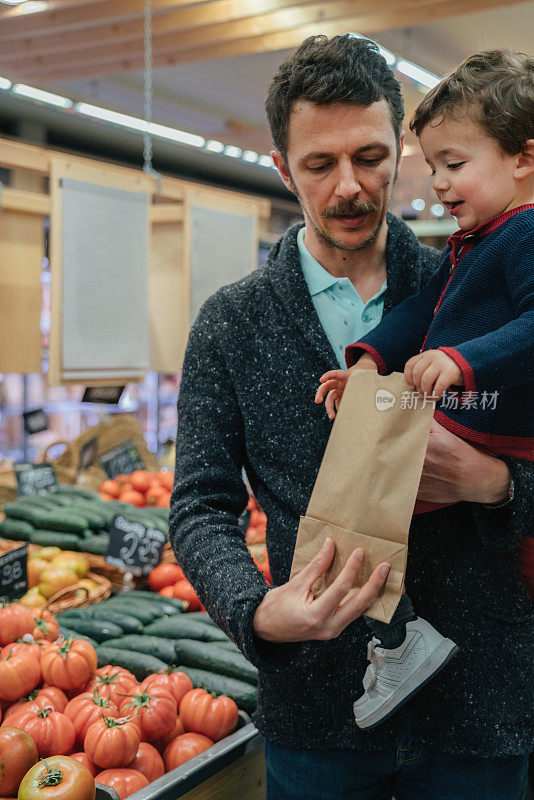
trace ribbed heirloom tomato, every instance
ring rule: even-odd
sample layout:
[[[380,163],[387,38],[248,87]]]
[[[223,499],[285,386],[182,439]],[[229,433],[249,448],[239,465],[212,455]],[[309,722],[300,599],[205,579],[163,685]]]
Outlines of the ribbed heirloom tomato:
[[[140,731],[138,725],[129,718],[111,719],[103,715],[101,719],[91,725],[88,730],[85,738],[84,749],[91,761],[103,769],[118,767],[123,767],[130,763],[136,755],[140,742]]]
[[[30,735],[21,729],[4,725],[0,729],[0,795],[13,795],[17,792],[20,782],[26,773],[38,760],[38,753],[34,742]]]
[[[186,730],[204,734],[214,741],[218,741],[231,733],[236,729],[238,721],[238,707],[232,699],[226,696],[214,697],[203,689],[197,688],[185,695],[180,704],[180,717]]]
[[[42,639],[52,642],[56,641],[59,635],[59,624],[49,611],[43,609],[35,620],[35,626],[32,632],[33,637],[35,641]]]
[[[109,697],[112,702],[119,706],[124,700],[124,696],[132,693],[138,688],[138,683],[133,674],[124,668],[118,666],[106,665],[96,670],[94,674],[89,680],[85,687],[84,691],[89,692],[97,688],[101,697]]]
[[[6,710],[5,719],[8,718],[25,704],[29,702],[34,702],[42,708],[46,706],[50,706],[56,711],[63,713],[68,701],[66,696],[58,687],[51,687],[44,684],[41,688],[37,688],[17,702],[12,705]]]
[[[165,767],[167,772],[181,765],[192,758],[211,747],[214,743],[211,739],[201,734],[190,732],[177,737],[167,747],[163,755]]]
[[[44,645],[50,643],[46,640],[39,640],[40,643],[36,642],[31,643],[29,642],[19,641],[11,643],[3,647],[0,653],[1,658],[7,657],[12,652],[25,653],[33,655],[40,664],[41,656]]]
[[[75,739],[75,729],[73,723],[62,713],[53,711],[51,707],[40,708],[36,703],[28,703],[8,718],[9,725],[23,729],[31,736],[35,743],[40,757],[45,757],[51,755],[60,755],[68,753],[74,745]]]
[[[147,682],[145,686],[141,686],[132,694],[124,700],[120,707],[121,713],[131,715],[140,728],[142,741],[150,741],[160,738],[169,732],[174,727],[177,714],[177,705],[176,701],[168,689],[160,684]]]
[[[53,800],[94,800],[96,791],[94,779],[90,771],[81,762],[64,755],[51,757],[38,763],[28,771],[21,782],[18,794],[18,800],[39,800],[46,798]]]
[[[14,642],[25,634],[32,632],[34,625],[34,617],[30,610],[20,603],[13,603],[6,606],[0,606],[0,645],[5,645],[9,643]]]
[[[44,680],[48,683],[64,690],[78,689],[84,686],[93,672],[97,669],[98,659],[94,647],[87,641],[80,639],[69,639],[63,643],[53,644],[46,648],[41,658],[41,667]]]
[[[150,684],[158,684],[163,686],[168,689],[175,699],[178,707],[185,694],[193,689],[193,684],[189,676],[179,670],[169,667],[164,673],[154,673],[150,675],[140,684],[140,688],[145,688]]]
[[[156,780],[164,774],[165,770],[163,760],[157,749],[149,743],[145,742],[141,742],[136,755],[132,762],[127,767],[131,769],[137,770],[143,774],[149,782]]]
[[[176,719],[175,725],[171,731],[163,737],[153,740],[153,744],[162,755],[166,748],[176,737],[185,733],[186,732],[182,722],[178,715]]]
[[[74,759],[78,761],[86,767],[91,773],[93,777],[95,777],[99,769],[88,757],[85,752],[81,751],[83,752],[73,753],[69,757]]]
[[[5,657],[0,659],[0,701],[8,701],[12,702],[22,698],[35,688],[41,679],[41,667],[38,660],[30,653],[18,651],[12,651]]]
[[[108,698],[100,696],[98,689],[91,692],[86,692],[79,695],[70,700],[67,705],[64,713],[72,722],[75,728],[76,734],[76,742],[83,747],[85,737],[90,726],[92,724],[102,717],[103,714],[112,719],[117,719],[119,716],[119,711],[116,705]]]
[[[129,768],[123,768],[121,769],[109,769],[99,773],[96,777],[97,782],[112,788],[118,793],[120,800],[123,800],[139,790],[147,786],[149,782],[145,776],[137,770]]]

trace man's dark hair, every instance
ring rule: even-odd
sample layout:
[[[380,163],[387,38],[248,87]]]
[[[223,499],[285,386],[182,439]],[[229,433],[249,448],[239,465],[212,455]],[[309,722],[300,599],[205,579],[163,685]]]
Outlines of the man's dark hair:
[[[400,139],[404,114],[404,103],[399,84],[374,42],[346,34],[329,38],[323,35],[310,36],[282,63],[269,88],[266,104],[266,111],[275,147],[287,163],[288,133],[290,116],[294,105],[299,99],[320,105],[330,105],[336,103],[350,103],[367,106],[383,98],[388,102],[397,143]]]

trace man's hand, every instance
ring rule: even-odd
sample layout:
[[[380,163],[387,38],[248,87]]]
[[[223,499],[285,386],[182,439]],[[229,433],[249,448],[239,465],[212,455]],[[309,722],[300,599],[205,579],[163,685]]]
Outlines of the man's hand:
[[[285,584],[269,591],[256,610],[253,622],[254,633],[261,639],[272,642],[294,642],[310,640],[329,640],[337,637],[345,627],[361,615],[377,597],[386,580],[390,565],[384,562],[375,569],[368,580],[354,596],[343,603],[363,563],[364,551],[360,549],[354,551],[336,580],[316,600],[311,589],[317,579],[326,572],[334,557],[335,547],[333,540],[328,538],[321,550],[305,569]]]
[[[498,503],[506,499],[511,476],[507,466],[503,461],[487,454],[450,432],[433,420],[431,424],[430,435],[417,497],[420,501],[449,504],[463,501],[475,503],[489,504]]]
[[[315,398],[315,403],[320,404],[326,396],[325,407],[328,417],[332,420],[334,419],[349,377],[352,371],[356,369],[372,369],[377,370],[377,364],[369,353],[364,353],[359,359],[357,363],[347,370],[332,370],[325,373],[320,377],[320,385],[317,390]]]
[[[422,395],[433,396],[436,400],[440,399],[446,390],[452,385],[463,386],[464,382],[462,372],[453,359],[441,350],[428,350],[409,359],[406,363],[404,371],[404,377],[410,388],[416,390]]]

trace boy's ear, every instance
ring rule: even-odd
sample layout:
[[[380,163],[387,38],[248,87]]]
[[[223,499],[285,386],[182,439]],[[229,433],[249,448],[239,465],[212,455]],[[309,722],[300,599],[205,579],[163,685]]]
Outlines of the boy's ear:
[[[516,165],[514,172],[514,178],[517,180],[521,180],[533,174],[534,174],[534,139],[529,139],[526,143],[524,150],[518,155]]]

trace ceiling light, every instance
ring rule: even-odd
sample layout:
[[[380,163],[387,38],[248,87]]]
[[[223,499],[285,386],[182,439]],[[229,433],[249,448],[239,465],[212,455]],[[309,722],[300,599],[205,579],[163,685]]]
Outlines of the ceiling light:
[[[274,165],[273,161],[271,157],[267,155],[261,155],[259,158],[257,163],[261,166],[266,167],[273,167]]]
[[[255,163],[257,162],[259,157],[258,155],[259,154],[254,151],[249,150],[245,150],[242,156],[243,160],[244,160],[250,163]]]
[[[430,211],[432,215],[438,218],[439,218],[443,217],[444,213],[444,207],[440,204],[435,204],[431,206]]]
[[[2,3],[14,6],[16,5],[20,5],[28,1],[29,0],[0,0]]]
[[[0,78],[0,89],[5,90],[7,90],[11,88],[12,84],[8,79],[1,77]]]
[[[224,144],[216,140],[210,140],[206,142],[205,147],[206,150],[217,153],[222,153],[224,150]]]
[[[13,86],[13,92],[35,100],[63,108],[71,108],[73,104],[71,100],[55,94],[51,93],[29,86],[22,84],[17,84]]]
[[[401,60],[396,63],[396,69],[403,74],[417,82],[431,89],[441,81],[437,76],[408,61]]]
[[[425,201],[422,199],[414,199],[411,203],[412,208],[417,211],[423,211],[425,207]]]
[[[84,103],[77,103],[75,108],[79,113],[96,118],[100,120],[127,127],[143,132],[149,132],[156,136],[189,145],[198,147],[202,147],[206,144],[204,138],[166,126],[152,123],[148,124],[145,120],[110,110]]]
[[[235,158],[241,158],[242,154],[242,150],[235,146],[230,145],[226,146],[224,150],[224,154],[230,157]]]

